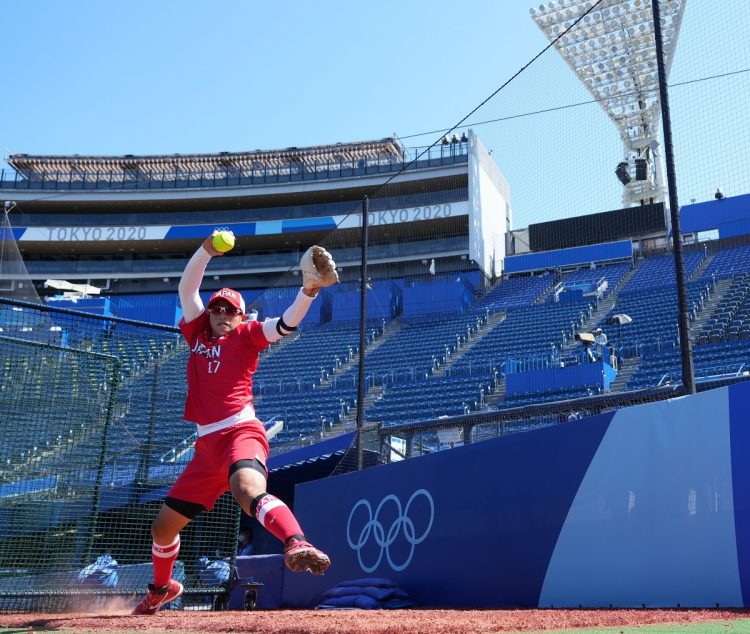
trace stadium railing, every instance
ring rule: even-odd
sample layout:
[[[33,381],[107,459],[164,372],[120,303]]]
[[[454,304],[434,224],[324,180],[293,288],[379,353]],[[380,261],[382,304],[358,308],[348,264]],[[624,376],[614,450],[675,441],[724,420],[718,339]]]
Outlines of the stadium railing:
[[[285,164],[271,167],[239,168],[218,168],[210,171],[202,170],[179,172],[172,171],[154,172],[91,172],[80,171],[27,174],[11,169],[0,170],[0,190],[123,190],[204,188],[233,186],[248,187],[273,183],[293,183],[309,181],[339,179],[395,173],[405,170],[411,171],[445,165],[468,162],[468,151],[466,142],[447,147],[442,145],[428,148],[410,148],[402,160],[365,157],[353,160],[328,161],[307,165],[292,161]]]

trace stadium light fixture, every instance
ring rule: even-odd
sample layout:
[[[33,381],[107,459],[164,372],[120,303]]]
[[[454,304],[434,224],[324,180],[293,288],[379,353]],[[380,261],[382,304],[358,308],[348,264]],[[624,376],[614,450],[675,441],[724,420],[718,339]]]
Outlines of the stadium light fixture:
[[[603,0],[594,6],[593,0],[556,0],[530,10],[533,19],[564,60],[590,92],[616,126],[623,142],[625,162],[642,157],[645,149],[658,142],[660,123],[660,101],[656,60],[656,52],[651,3],[647,0]],[[647,159],[651,162],[646,179],[634,178],[624,183],[623,201],[626,206],[648,199],[661,202],[665,196],[659,152],[654,150]],[[686,0],[668,0],[662,2],[661,21],[667,75],[673,59]]]
[[[624,161],[619,163],[615,171],[617,177],[623,185],[627,185],[632,180],[628,172],[628,165],[626,161]]]

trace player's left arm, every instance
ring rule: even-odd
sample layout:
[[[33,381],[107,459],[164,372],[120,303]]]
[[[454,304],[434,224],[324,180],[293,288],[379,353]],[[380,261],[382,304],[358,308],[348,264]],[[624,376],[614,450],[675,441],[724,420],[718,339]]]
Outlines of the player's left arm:
[[[303,278],[303,284],[294,301],[284,312],[280,318],[267,319],[262,325],[264,335],[269,342],[274,342],[289,334],[293,333],[306,314],[322,287],[330,286],[339,282],[335,261],[329,252],[318,246],[313,246],[306,251],[300,262]]]

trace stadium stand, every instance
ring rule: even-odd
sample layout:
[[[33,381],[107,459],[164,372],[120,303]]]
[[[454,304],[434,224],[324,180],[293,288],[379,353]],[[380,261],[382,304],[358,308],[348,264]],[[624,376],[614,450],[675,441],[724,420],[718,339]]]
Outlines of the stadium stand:
[[[500,281],[477,298],[467,276],[439,277],[426,283],[418,280],[375,281],[368,293],[374,307],[367,342],[367,387],[371,395],[365,415],[387,424],[482,410],[511,363],[548,365],[578,352],[573,340],[608,293],[615,301],[596,323],[606,329],[608,315],[626,312],[634,321],[619,328],[610,341],[619,347],[623,357],[641,359],[639,369],[629,378],[625,390],[653,387],[676,379],[679,363],[674,315],[676,298],[669,281],[671,261],[667,254],[648,258],[619,292],[613,292],[631,269],[630,264],[608,264],[563,272],[563,283],[577,285],[607,281],[607,293],[601,297],[569,303],[552,301],[555,274],[519,276]],[[359,296],[356,287],[343,287],[332,293],[333,300],[320,312],[311,316],[292,339],[277,343],[264,353],[255,381],[257,411],[264,420],[283,420],[285,427],[274,442],[280,445],[320,438],[350,418],[356,403],[356,360],[358,356],[358,329],[353,322]],[[77,338],[65,310],[54,313],[58,331],[44,331],[44,341],[96,348],[121,360],[122,398],[127,402],[143,401],[153,388],[147,370],[158,364],[162,419],[177,422],[182,418],[182,375],[187,354],[176,332],[155,333],[147,341],[132,335],[133,325],[121,322],[89,332],[85,338]],[[687,287],[696,318],[712,294],[711,280],[730,277],[731,285],[696,336],[696,368],[700,378],[744,371],[748,348],[726,343],[750,336],[750,279],[736,269],[738,249],[719,250],[701,276]],[[112,424],[112,450],[119,460],[117,481],[138,468],[141,421],[129,419],[126,406]],[[490,407],[506,408],[590,394],[597,386],[507,396]],[[175,314],[174,296],[140,296],[111,300],[135,314]],[[193,434],[189,426],[175,424],[150,448],[151,459],[177,456]],[[53,418],[45,437],[30,438],[27,448],[3,460],[19,460],[41,446],[59,445],[76,432]],[[262,311],[272,315],[297,291],[280,289],[257,298]],[[5,334],[13,334],[13,308],[0,305],[0,320]],[[705,260],[704,251],[687,254],[687,272],[693,274]],[[317,405],[312,411],[300,396],[314,390]],[[38,372],[38,386],[55,379]],[[438,301],[439,311],[430,310],[426,299]],[[11,401],[14,393],[6,390],[2,397]],[[79,371],[73,363],[71,377],[78,377]],[[7,373],[25,371],[22,364]]]
[[[538,276],[522,276],[510,278],[502,281],[493,288],[484,298],[483,307],[493,312],[500,310],[529,305],[539,298],[556,280],[549,273]]]
[[[666,347],[671,348],[677,340],[677,323],[675,319],[677,298],[675,288],[662,284],[656,288],[641,286],[636,290],[619,294],[613,307],[609,314],[625,313],[632,318],[632,323],[615,327],[615,340],[611,342],[617,345],[624,357],[640,356],[651,349],[661,350]],[[710,294],[710,285],[700,281],[688,284],[688,300],[695,312]],[[597,326],[603,328],[608,328],[605,317]]]
[[[665,254],[648,258],[619,293],[623,295],[639,291],[657,288],[664,286],[673,286],[675,277],[673,257],[669,254]],[[702,263],[706,256],[704,251],[693,251],[685,253],[684,262],[685,276],[688,280]]]
[[[713,343],[731,339],[750,338],[750,307],[747,302],[750,294],[750,273],[742,272],[731,278],[731,285],[714,309],[712,313],[705,323],[696,340],[700,344]]]
[[[716,252],[708,266],[703,272],[701,277],[709,279],[722,279],[732,277],[740,273],[750,272],[750,245],[742,245],[742,246],[723,248]]]
[[[572,288],[582,288],[591,287],[596,291],[601,288],[604,287],[599,295],[600,298],[605,296],[614,291],[628,272],[632,269],[632,263],[625,263],[621,264],[616,264],[583,268],[577,269],[565,274],[562,283],[563,287]],[[547,301],[554,301],[555,295],[550,295]]]
[[[574,303],[554,304],[542,304],[516,308],[505,313],[504,318],[451,367],[451,373],[478,374],[492,374],[503,369],[507,360],[532,356],[557,354],[573,336],[587,318],[591,315],[593,303],[588,300]],[[479,310],[490,307],[481,300],[478,304]]]

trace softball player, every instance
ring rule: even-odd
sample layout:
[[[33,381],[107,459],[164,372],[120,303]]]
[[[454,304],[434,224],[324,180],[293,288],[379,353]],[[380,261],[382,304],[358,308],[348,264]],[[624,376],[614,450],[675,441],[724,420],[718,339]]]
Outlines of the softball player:
[[[154,577],[145,596],[134,610],[133,614],[152,614],[182,594],[184,586],[170,577],[180,548],[180,531],[203,510],[210,510],[221,495],[229,489],[246,514],[254,517],[270,532],[285,544],[284,555],[286,565],[293,571],[323,575],[330,565],[329,557],[307,541],[293,513],[285,503],[266,492],[268,445],[267,435],[253,408],[252,380],[258,364],[258,353],[274,342],[296,330],[321,288],[339,282],[335,262],[326,250],[317,246],[311,247],[301,258],[303,285],[294,301],[280,317],[260,322],[246,319],[244,299],[237,291],[225,288],[213,293],[205,310],[199,295],[199,289],[207,264],[213,256],[223,255],[213,245],[213,235],[207,238],[188,263],[179,284],[179,295],[184,314],[179,326],[190,348],[187,370],[186,420],[196,422],[198,434],[194,456],[168,494],[152,526],[152,556]]]

